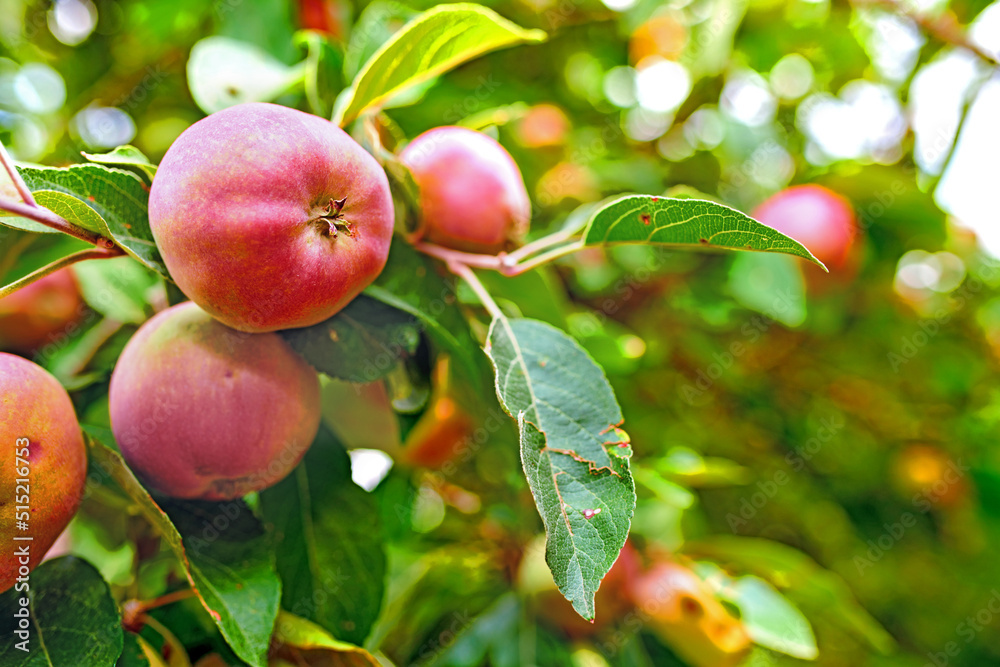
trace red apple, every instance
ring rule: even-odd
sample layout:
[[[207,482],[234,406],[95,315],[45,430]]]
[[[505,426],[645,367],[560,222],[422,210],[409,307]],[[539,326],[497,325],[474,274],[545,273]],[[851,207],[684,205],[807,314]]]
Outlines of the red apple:
[[[213,317],[241,331],[264,332],[312,325],[331,317],[371,283],[385,265],[393,229],[393,205],[386,176],[379,164],[341,129],[325,119],[275,104],[247,103],[215,113],[186,129],[166,153],[153,182],[149,203],[150,227],[168,269],[181,290]]]
[[[777,193],[760,205],[753,213],[754,218],[796,240],[806,247],[814,256],[825,264],[831,271],[848,268],[851,248],[857,231],[856,220],[851,204],[847,199],[822,186],[810,184],[791,187]]]
[[[423,238],[427,241],[461,251],[492,254],[502,250],[508,243],[518,240],[527,230],[530,220],[531,206],[521,173],[511,156],[498,142],[484,134],[466,128],[449,126],[433,129],[418,136],[400,153],[400,159],[411,171],[420,190],[423,225]]]
[[[7,450],[0,473],[0,534],[8,542],[0,556],[0,592],[6,591],[38,564],[71,520],[80,503],[87,474],[87,459],[82,433],[69,396],[56,379],[39,366],[16,355],[0,353],[0,439]],[[12,541],[16,536],[31,537],[30,541]]]
[[[112,374],[109,396],[112,429],[126,462],[151,488],[173,497],[227,500],[269,487],[284,478],[301,459],[317,434],[320,418],[320,398],[317,374],[276,333],[252,334],[238,332],[218,322],[189,301],[163,311],[144,324],[125,347]]]
[[[55,272],[19,290],[0,300],[0,349],[28,355],[80,320],[86,311],[75,276],[69,267]]]

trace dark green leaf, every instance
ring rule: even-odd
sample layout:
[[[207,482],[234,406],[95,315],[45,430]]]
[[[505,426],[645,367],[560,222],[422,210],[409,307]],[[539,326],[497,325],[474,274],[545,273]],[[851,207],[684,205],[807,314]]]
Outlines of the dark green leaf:
[[[279,605],[280,585],[260,523],[242,501],[223,503],[165,502],[161,507],[138,482],[116,449],[111,433],[105,429],[87,426],[85,430],[90,447],[91,463],[90,479],[113,480],[135,504],[136,508],[165,539],[182,564],[192,587],[229,644],[241,658],[255,667],[266,665],[266,653]]]
[[[123,633],[120,616],[108,585],[92,565],[76,557],[62,557],[41,564],[28,576],[28,590],[19,591],[13,588],[0,595],[0,631],[5,640],[0,644],[0,665],[7,667],[69,667],[79,665],[102,667],[114,665],[123,648]],[[13,543],[18,547],[28,543]]]
[[[430,337],[456,361],[456,368],[476,387],[482,386],[483,375],[481,358],[477,351],[478,345],[470,334],[467,322],[458,307],[453,285],[442,278],[435,263],[408,244],[396,241],[392,244],[387,264],[381,275],[365,292],[369,296],[414,316],[422,323]]]
[[[281,331],[282,335],[296,351],[318,370],[330,376],[358,383],[372,382],[383,377],[391,371],[400,357],[414,351],[419,341],[419,324],[414,316],[363,294],[330,319],[311,327]]]
[[[283,583],[282,608],[319,624],[339,639],[357,644],[362,644],[378,614],[383,597],[386,564],[377,504],[375,497],[352,483],[349,456],[325,425],[302,462],[290,476],[259,495],[262,514],[274,536],[277,565]]]

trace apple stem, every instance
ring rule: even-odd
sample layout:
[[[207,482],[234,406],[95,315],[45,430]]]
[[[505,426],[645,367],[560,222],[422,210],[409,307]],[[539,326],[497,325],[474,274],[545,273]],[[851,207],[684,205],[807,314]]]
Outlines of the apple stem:
[[[494,319],[503,317],[503,313],[488,291],[472,270],[469,265],[456,261],[448,261],[447,266],[451,272],[465,281],[477,296],[482,304]]]
[[[5,286],[0,287],[0,299],[54,272],[80,261],[113,257],[124,253],[116,247],[111,249],[103,248],[95,248],[82,250],[59,259]]]

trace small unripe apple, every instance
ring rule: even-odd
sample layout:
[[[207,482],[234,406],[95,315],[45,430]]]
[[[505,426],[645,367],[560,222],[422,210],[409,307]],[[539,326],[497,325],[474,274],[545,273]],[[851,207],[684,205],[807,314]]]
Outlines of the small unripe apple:
[[[264,332],[313,325],[334,315],[373,281],[385,266],[393,229],[394,210],[386,176],[379,164],[341,129],[323,118],[273,104],[247,103],[222,110],[192,125],[171,145],[159,167],[151,189],[149,204],[150,226],[167,268],[182,291],[212,316],[240,331]]]
[[[690,569],[671,561],[655,562],[647,571],[630,580],[630,596],[642,618],[647,619],[649,628],[672,648],[681,658],[694,667],[734,667],[741,664],[751,649],[751,641],[742,623],[731,615],[715,597],[710,588]]]
[[[159,313],[141,327],[125,347],[111,376],[109,401],[112,430],[127,464],[154,490],[173,497],[230,500],[269,487],[284,478],[302,458],[318,431],[320,416],[319,384],[316,372],[276,333],[252,334],[242,333],[223,325],[189,301]]]
[[[497,141],[486,135],[463,127],[447,126],[429,130],[416,138],[400,153],[400,159],[411,171],[420,190],[423,225],[423,238],[427,241],[461,251],[492,254],[500,251],[509,243],[523,236],[530,222],[531,205],[520,170],[508,152]]]
[[[23,354],[29,354],[46,344],[53,337],[63,332],[71,325],[79,321],[86,311],[74,273],[67,267],[38,280],[0,300],[0,349]]]
[[[809,184],[790,187],[775,194],[760,205],[753,213],[754,218],[801,243],[818,259],[832,271],[848,268],[851,248],[857,231],[855,215],[849,200],[820,185]]]
[[[70,397],[57,380],[41,367],[18,356],[0,352],[0,439],[7,451],[0,473],[0,534],[8,542],[0,556],[0,592],[7,590],[38,564],[71,520],[80,503],[87,474],[87,458],[82,434]],[[31,541],[12,541],[15,536],[30,537]],[[24,558],[19,551],[25,547],[28,555]]]

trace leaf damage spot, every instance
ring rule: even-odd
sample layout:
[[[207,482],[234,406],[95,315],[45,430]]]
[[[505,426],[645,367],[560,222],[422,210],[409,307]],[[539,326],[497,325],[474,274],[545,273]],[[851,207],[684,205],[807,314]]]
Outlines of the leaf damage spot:
[[[597,508],[593,509],[584,509],[583,514],[585,519],[590,519],[592,518],[601,512],[601,508]]]
[[[699,242],[703,244],[707,244],[709,243],[708,239],[704,238],[700,238],[699,241]]]
[[[640,217],[641,221],[642,219],[643,224],[648,225],[651,223],[651,218],[649,214],[644,213]]]

